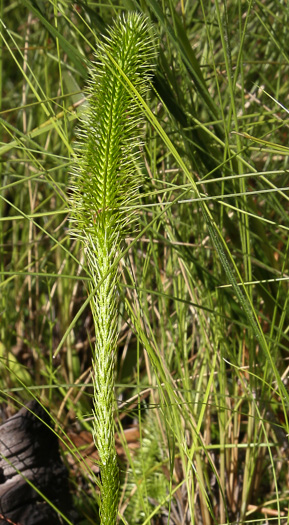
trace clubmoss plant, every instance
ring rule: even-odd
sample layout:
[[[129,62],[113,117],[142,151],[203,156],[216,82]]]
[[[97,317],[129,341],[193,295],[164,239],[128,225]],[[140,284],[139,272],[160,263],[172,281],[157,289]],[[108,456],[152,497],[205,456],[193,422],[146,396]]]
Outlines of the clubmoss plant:
[[[81,145],[77,158],[72,181],[71,212],[72,218],[71,231],[80,237],[83,243],[91,276],[91,307],[94,320],[96,340],[93,358],[94,416],[93,434],[100,458],[102,487],[100,515],[102,524],[115,524],[118,503],[119,475],[114,440],[114,421],[113,417],[115,356],[117,344],[118,295],[116,291],[118,274],[116,260],[121,254],[123,240],[129,225],[135,218],[135,213],[130,210],[130,202],[135,196],[141,182],[136,174],[136,162],[138,161],[142,118],[142,110],[131,88],[132,84],[142,98],[147,92],[155,61],[155,41],[147,19],[137,14],[118,18],[98,49],[96,63],[92,65],[88,93],[88,103],[79,134]]]

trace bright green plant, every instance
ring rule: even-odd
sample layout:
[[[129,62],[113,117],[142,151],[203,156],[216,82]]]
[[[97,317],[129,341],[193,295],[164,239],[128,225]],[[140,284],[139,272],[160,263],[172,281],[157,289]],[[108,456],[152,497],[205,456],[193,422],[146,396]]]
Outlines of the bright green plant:
[[[140,183],[136,168],[136,163],[139,156],[142,110],[131,89],[132,84],[140,96],[144,97],[148,88],[155,58],[154,38],[150,34],[151,30],[145,17],[133,13],[124,18],[119,18],[103,42],[99,47],[96,64],[92,66],[89,88],[89,105],[82,122],[82,129],[80,135],[82,144],[77,160],[72,186],[71,208],[72,212],[72,231],[80,237],[83,243],[91,276],[91,306],[94,320],[96,340],[93,358],[94,412],[94,439],[100,456],[102,487],[100,515],[102,524],[114,524],[116,519],[119,487],[119,475],[114,442],[114,422],[113,415],[114,393],[114,370],[115,354],[117,346],[118,302],[116,290],[117,282],[117,262],[122,250],[122,241],[128,227],[135,215],[129,205],[135,197]]]
[[[154,84],[161,99],[147,105],[153,110],[146,138],[147,174],[139,203],[142,211],[137,243],[130,246],[129,263],[122,274],[129,325],[122,334],[124,349],[117,371],[117,395],[126,401],[119,423],[125,457],[122,468],[131,467],[124,479],[118,516],[121,523],[132,525],[195,523],[263,522],[270,513],[278,524],[288,519],[288,395],[286,387],[289,334],[288,283],[289,226],[288,215],[288,100],[287,5],[280,1],[273,13],[269,2],[159,2],[155,0],[100,2],[32,2],[28,0],[0,1],[1,43],[0,53],[1,157],[0,230],[1,402],[16,410],[19,403],[38,395],[56,417],[55,424],[60,440],[69,431],[72,408],[84,431],[91,425],[81,417],[89,411],[87,351],[90,342],[79,322],[86,303],[78,310],[83,254],[76,260],[79,242],[71,242],[67,233],[67,203],[65,193],[72,149],[73,122],[79,114],[83,80],[96,39],[95,34],[112,25],[111,15],[136,4],[138,10],[151,16],[162,45]],[[93,471],[70,468],[75,504],[85,523],[100,523],[96,517],[97,502],[91,489]],[[128,417],[140,434],[138,453],[128,440]],[[64,454],[81,456],[84,448],[77,443],[79,455],[72,445]],[[261,328],[258,335],[253,309]],[[120,71],[124,84],[134,91]],[[199,213],[207,204],[208,214]]]

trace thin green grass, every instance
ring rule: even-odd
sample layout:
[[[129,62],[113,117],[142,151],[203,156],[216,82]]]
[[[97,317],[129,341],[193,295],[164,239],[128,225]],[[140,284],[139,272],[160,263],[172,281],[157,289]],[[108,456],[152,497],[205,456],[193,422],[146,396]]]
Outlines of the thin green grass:
[[[119,12],[138,9],[150,18],[161,41],[160,55],[150,101],[138,99],[148,120],[141,172],[144,182],[135,205],[141,215],[138,234],[127,236],[119,280],[121,299],[116,385],[118,408],[115,419],[122,482],[118,523],[163,524],[283,523],[288,522],[288,395],[287,391],[288,327],[288,99],[287,9],[284,4],[253,2],[214,3],[170,2],[138,2],[85,3],[50,2],[38,4],[16,0],[8,5],[1,3],[1,133],[0,268],[1,310],[1,403],[14,406],[36,395],[54,417],[59,435],[92,431],[92,387],[90,365],[95,336],[89,306],[88,283],[79,244],[69,238],[67,192],[77,120],[85,99],[83,92],[89,63],[101,35]],[[90,481],[96,475],[91,462],[87,471],[73,455],[78,447],[65,439],[72,489],[83,524],[98,522],[95,500],[100,494]]]

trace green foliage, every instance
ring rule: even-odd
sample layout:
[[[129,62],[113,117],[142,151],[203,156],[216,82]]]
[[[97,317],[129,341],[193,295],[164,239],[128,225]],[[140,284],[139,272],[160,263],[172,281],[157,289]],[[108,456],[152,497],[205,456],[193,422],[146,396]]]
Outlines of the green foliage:
[[[116,449],[122,460],[122,479],[118,521],[131,525],[128,510],[132,508],[142,525],[254,523],[271,518],[279,525],[288,518],[288,401],[287,382],[289,309],[288,304],[288,96],[288,9],[284,2],[206,2],[142,0],[120,0],[108,3],[89,0],[76,2],[15,0],[11,2],[0,2],[1,36],[0,56],[1,190],[0,211],[1,397],[11,407],[36,395],[53,413],[60,439],[64,433],[93,433],[93,385],[89,374],[95,343],[95,329],[89,306],[100,292],[114,302],[114,312],[105,312],[106,324],[96,329],[106,331],[111,320],[110,342],[114,344],[119,333],[115,355],[118,427],[122,445]],[[89,183],[75,157],[75,127],[81,114],[84,131],[89,115],[84,108],[93,97],[91,79],[87,97],[83,94],[88,68],[102,72],[110,63],[110,57],[91,68],[96,49],[115,47],[103,37],[113,20],[131,9],[148,18],[160,42],[159,61],[152,78],[154,90],[147,99],[138,84],[136,91],[123,69],[115,64],[109,80],[113,84],[116,71],[122,96],[140,104],[147,118],[137,129],[137,135],[144,137],[144,164],[138,165],[138,139],[121,145],[128,153],[131,195],[113,185],[109,199],[116,198],[116,206],[90,188],[79,190],[75,218],[69,222],[71,192],[69,176],[73,169],[81,184]],[[98,523],[95,454],[86,459],[82,444],[64,442],[78,509],[86,525]],[[94,281],[92,275],[99,270],[88,250],[89,240],[98,232],[102,240],[105,223],[118,230],[110,245],[117,253],[105,249],[104,240],[99,244],[101,265],[106,266]],[[149,467],[163,470],[168,481],[166,499]],[[130,446],[135,447],[138,434],[142,435],[136,472]],[[122,125],[129,127],[133,115],[118,110]],[[161,434],[158,451],[148,411],[153,408],[155,435]],[[148,490],[156,495],[147,506],[144,479],[149,479]],[[99,76],[92,83],[113,99]],[[132,238],[130,224],[138,215],[137,235]],[[135,190],[141,177],[144,181],[138,194]],[[80,143],[78,157],[87,151]],[[131,430],[134,441],[125,440]],[[131,490],[125,490],[128,475]],[[109,110],[104,105],[100,117]],[[91,142],[91,156],[96,153]]]
[[[124,514],[126,520],[130,523],[138,524],[143,522],[147,515],[153,513],[157,503],[165,501],[169,490],[169,481],[166,477],[165,471],[166,467],[166,453],[164,447],[162,450],[162,436],[160,430],[157,425],[156,418],[149,412],[146,420],[146,424],[141,441],[141,446],[135,453],[129,475],[125,485],[126,491],[125,495],[128,499],[129,503]],[[165,509],[169,506],[167,502]]]
[[[126,17],[118,19],[98,51],[96,58],[96,65],[91,71],[87,112],[83,119],[81,133],[82,147],[78,157],[76,172],[72,184],[72,196],[70,202],[74,229],[83,242],[91,276],[91,305],[95,328],[96,343],[93,358],[94,406],[94,424],[93,428],[94,440],[100,456],[102,485],[101,504],[101,522],[108,525],[115,523],[118,503],[118,468],[114,442],[114,420],[113,416],[114,394],[114,365],[117,346],[117,303],[116,298],[117,262],[126,225],[132,221],[132,213],[129,207],[141,181],[135,175],[140,143],[139,139],[142,111],[130,89],[131,83],[140,96],[144,96],[148,89],[155,57],[154,42],[150,34],[147,20],[137,14],[130,14]]]
[[[155,61],[155,50],[146,19],[137,15],[131,15],[127,18],[123,18],[109,31],[106,40],[99,47],[96,57],[96,62],[90,73],[89,100],[88,110],[83,118],[81,135],[82,149],[79,158],[78,172],[73,182],[72,216],[75,218],[76,226],[82,237],[97,239],[104,236],[104,232],[110,232],[112,258],[115,252],[115,243],[119,243],[119,237],[124,238],[124,228],[132,219],[132,212],[129,208],[141,182],[137,175],[136,162],[139,156],[140,138],[142,119],[142,111],[138,102],[130,91],[130,82],[142,97],[146,94]],[[88,250],[92,244],[88,240]]]

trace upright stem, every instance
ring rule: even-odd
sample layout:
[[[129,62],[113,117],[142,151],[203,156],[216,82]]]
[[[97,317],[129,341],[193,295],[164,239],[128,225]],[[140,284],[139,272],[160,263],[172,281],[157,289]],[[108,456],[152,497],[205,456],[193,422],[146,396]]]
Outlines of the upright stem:
[[[114,439],[114,420],[113,416],[115,355],[117,346],[117,313],[116,290],[116,270],[110,271],[112,260],[112,256],[110,252],[111,244],[104,234],[102,243],[97,243],[98,265],[92,268],[93,284],[97,290],[92,301],[92,312],[94,320],[96,337],[95,348],[95,353],[93,357],[94,411],[93,434],[94,440],[97,447],[102,467],[101,472],[102,486],[101,515],[102,523],[108,525],[114,524],[116,519],[119,487],[119,474]]]
[[[136,175],[135,164],[138,160],[140,147],[139,130],[144,117],[138,101],[131,91],[132,84],[141,98],[145,96],[154,67],[155,52],[154,39],[150,34],[151,29],[146,18],[137,14],[130,14],[126,17],[120,17],[98,48],[97,67],[92,64],[88,107],[80,134],[82,146],[75,165],[75,173],[71,182],[72,190],[71,202],[72,222],[71,232],[82,238],[91,275],[91,305],[95,328],[96,343],[92,361],[94,392],[94,410],[93,435],[100,459],[102,488],[100,513],[102,525],[116,525],[119,488],[119,472],[115,448],[113,408],[114,402],[114,373],[117,338],[118,301],[116,292],[117,270],[114,263],[122,248],[122,242],[129,227],[135,216],[133,208],[129,206],[136,195],[140,181]]]

